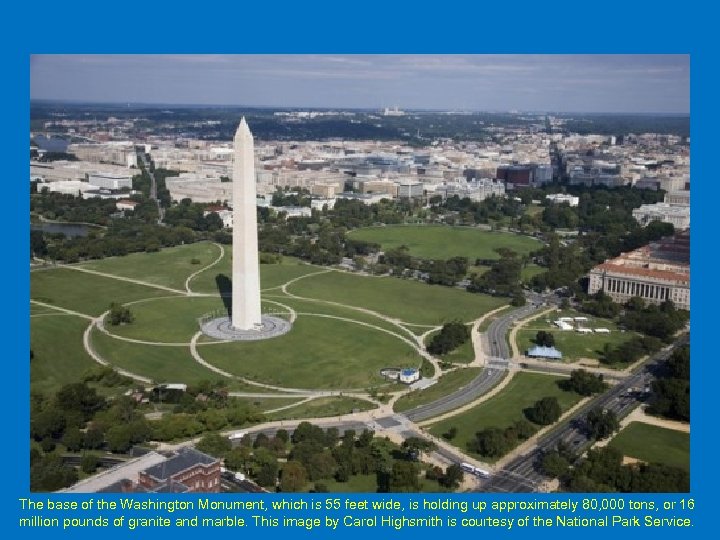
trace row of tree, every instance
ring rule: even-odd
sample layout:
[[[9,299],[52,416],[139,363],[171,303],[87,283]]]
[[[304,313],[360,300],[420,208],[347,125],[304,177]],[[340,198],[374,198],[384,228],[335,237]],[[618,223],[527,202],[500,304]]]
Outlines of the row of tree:
[[[216,434],[207,435],[198,443],[197,448],[212,455],[223,458],[227,468],[248,474],[261,486],[285,492],[303,491],[311,485],[314,492],[326,492],[328,481],[347,482],[355,475],[375,475],[379,492],[411,492],[420,490],[421,468],[417,461],[423,452],[431,451],[434,447],[433,443],[417,437],[408,438],[399,449],[387,441],[375,437],[372,431],[364,430],[360,433],[348,429],[341,436],[337,428],[324,429],[308,422],[301,422],[290,436],[286,430],[280,429],[272,436],[261,433],[254,437],[244,437],[239,446],[232,448],[228,439]],[[434,480],[447,489],[454,489],[462,480],[462,472],[458,466],[451,466],[444,472],[435,468],[429,470],[426,478]]]

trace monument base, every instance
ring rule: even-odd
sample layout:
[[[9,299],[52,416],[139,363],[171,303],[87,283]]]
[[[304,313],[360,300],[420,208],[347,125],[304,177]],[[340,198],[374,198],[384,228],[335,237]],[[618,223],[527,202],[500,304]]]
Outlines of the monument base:
[[[279,317],[268,315],[262,315],[261,320],[261,324],[252,329],[244,330],[233,328],[230,317],[219,317],[208,320],[201,323],[201,331],[206,335],[213,338],[221,340],[240,341],[249,341],[262,340],[280,336],[290,331],[292,326],[290,322]]]

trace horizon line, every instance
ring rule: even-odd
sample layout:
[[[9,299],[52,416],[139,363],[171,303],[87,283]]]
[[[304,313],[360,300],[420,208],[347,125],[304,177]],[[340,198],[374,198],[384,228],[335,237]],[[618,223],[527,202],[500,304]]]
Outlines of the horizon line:
[[[388,107],[351,106],[339,107],[305,106],[299,105],[260,105],[226,104],[178,103],[148,102],[112,102],[48,98],[30,98],[30,104],[41,102],[53,104],[100,105],[124,107],[170,107],[225,108],[294,110],[295,109],[306,110],[345,111],[381,111]],[[469,113],[514,114],[596,114],[623,115],[654,115],[690,116],[690,112],[626,111],[567,111],[545,110],[498,109],[434,108],[403,108],[398,106],[399,110],[410,112],[465,112]]]

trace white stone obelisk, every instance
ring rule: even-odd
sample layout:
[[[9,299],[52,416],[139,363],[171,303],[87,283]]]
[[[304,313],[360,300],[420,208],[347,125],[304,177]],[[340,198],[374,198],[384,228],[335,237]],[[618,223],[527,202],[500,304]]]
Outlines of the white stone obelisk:
[[[261,311],[256,208],[256,186],[253,137],[243,116],[234,138],[233,191],[233,258],[232,281],[232,327],[242,330],[250,330],[261,324]]]

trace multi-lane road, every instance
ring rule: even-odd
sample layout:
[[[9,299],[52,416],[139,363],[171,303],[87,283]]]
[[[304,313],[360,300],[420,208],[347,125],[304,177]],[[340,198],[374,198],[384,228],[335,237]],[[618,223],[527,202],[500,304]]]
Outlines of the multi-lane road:
[[[528,453],[513,460],[481,486],[480,491],[491,492],[519,492],[536,491],[544,480],[549,480],[541,473],[540,461],[546,452],[554,450],[561,441],[574,449],[581,450],[591,442],[585,423],[585,417],[589,411],[598,408],[614,412],[620,418],[625,416],[640,404],[638,393],[630,390],[637,388],[646,388],[655,378],[654,372],[660,363],[667,359],[675,348],[688,343],[689,336],[685,335],[672,346],[661,351],[646,362],[641,369],[626,378],[600,396],[590,401],[573,414],[570,418],[541,438],[534,449]]]
[[[143,163],[145,170],[148,174],[150,178],[151,182],[149,195],[151,199],[155,201],[158,209],[158,224],[162,224],[164,217],[164,209],[161,204],[157,196],[157,184],[156,180],[154,176],[154,172],[150,170],[149,164],[144,153],[139,153],[140,157]]]

